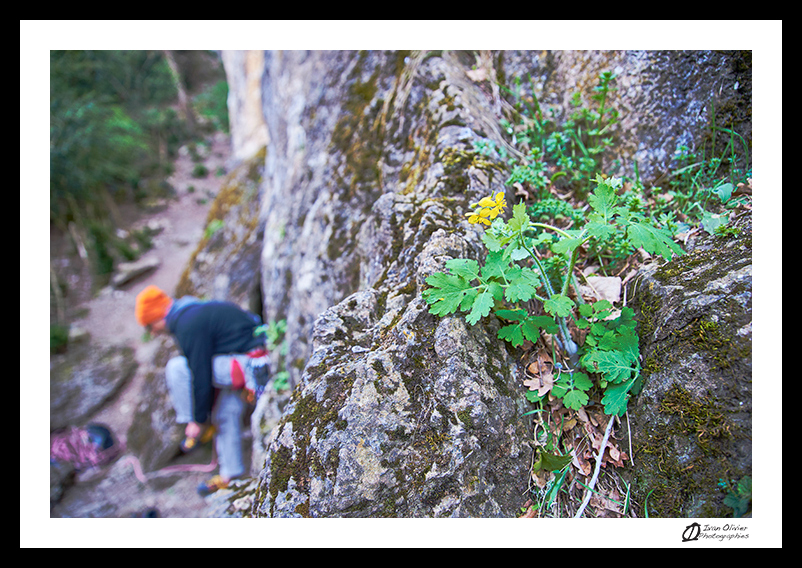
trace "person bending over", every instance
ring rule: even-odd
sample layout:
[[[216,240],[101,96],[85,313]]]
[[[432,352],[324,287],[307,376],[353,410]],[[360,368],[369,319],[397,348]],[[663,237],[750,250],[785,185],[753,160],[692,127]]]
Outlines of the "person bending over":
[[[168,361],[165,372],[169,393],[178,424],[186,424],[182,450],[189,451],[210,432],[215,433],[215,447],[220,465],[219,473],[199,486],[198,491],[202,496],[227,487],[231,480],[245,475],[242,450],[242,416],[245,406],[242,393],[253,393],[254,386],[247,379],[248,358],[265,355],[265,341],[254,332],[261,324],[260,317],[242,309],[233,303],[220,301],[202,301],[189,295],[175,300],[155,286],[148,286],[137,295],[135,311],[137,322],[154,334],[171,334],[184,354]]]

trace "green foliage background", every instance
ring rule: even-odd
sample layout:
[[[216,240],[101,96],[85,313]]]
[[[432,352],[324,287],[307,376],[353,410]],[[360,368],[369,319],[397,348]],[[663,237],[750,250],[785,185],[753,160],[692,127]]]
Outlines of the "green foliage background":
[[[111,218],[117,203],[138,202],[149,197],[162,196],[170,189],[164,181],[171,172],[172,161],[181,145],[214,130],[228,131],[228,119],[226,101],[228,91],[221,64],[214,65],[215,56],[205,52],[173,52],[180,69],[180,80],[188,92],[199,91],[191,102],[193,113],[202,118],[207,130],[191,129],[175,109],[178,97],[177,85],[162,51],[91,50],[79,51],[52,50],[50,56],[50,223],[64,232],[72,224],[82,236],[92,259],[94,272],[101,276],[111,272],[115,256],[126,246],[116,238]],[[201,92],[202,86],[213,85]]]
[[[61,227],[71,220],[84,224],[85,217],[98,219],[107,209],[105,191],[115,197],[118,192],[137,187],[142,176],[153,172],[155,154],[153,140],[154,112],[175,99],[176,93],[168,67],[159,52],[131,51],[50,51],[50,208],[51,220]]]

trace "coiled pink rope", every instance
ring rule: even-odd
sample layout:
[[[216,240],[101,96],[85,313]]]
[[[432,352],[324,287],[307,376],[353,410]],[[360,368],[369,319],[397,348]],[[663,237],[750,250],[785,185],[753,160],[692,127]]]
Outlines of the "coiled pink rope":
[[[119,453],[120,449],[116,444],[105,450],[101,450],[92,441],[87,431],[80,428],[72,427],[65,432],[57,434],[51,436],[51,445],[50,452],[51,460],[69,462],[78,470],[98,466],[111,460]]]
[[[77,470],[81,470],[106,464],[123,451],[121,444],[117,443],[105,450],[101,450],[91,440],[88,432],[84,429],[72,427],[66,431],[51,436],[50,458],[54,461],[68,462],[74,466]],[[138,457],[129,455],[122,459],[123,464],[131,464],[138,480],[144,484],[151,478],[174,473],[187,472],[199,472],[210,473],[218,466],[216,454],[213,450],[212,461],[208,464],[188,464],[168,466],[145,475]]]

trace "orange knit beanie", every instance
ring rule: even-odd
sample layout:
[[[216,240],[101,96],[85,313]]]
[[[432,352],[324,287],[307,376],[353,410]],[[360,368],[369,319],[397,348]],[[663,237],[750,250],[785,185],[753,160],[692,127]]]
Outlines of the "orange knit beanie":
[[[155,286],[152,285],[147,287],[137,295],[135,308],[136,318],[140,325],[145,326],[152,324],[164,318],[172,302],[172,298]]]

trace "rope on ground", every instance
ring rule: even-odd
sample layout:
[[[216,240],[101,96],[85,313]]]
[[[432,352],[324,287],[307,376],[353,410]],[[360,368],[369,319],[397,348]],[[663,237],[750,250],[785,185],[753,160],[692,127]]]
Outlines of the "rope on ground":
[[[122,459],[123,463],[128,463],[132,465],[136,477],[141,483],[146,484],[149,479],[169,474],[185,472],[196,472],[209,473],[213,471],[218,465],[216,457],[213,456],[211,463],[207,464],[188,464],[168,466],[145,475],[139,460],[136,456],[130,455]]]

